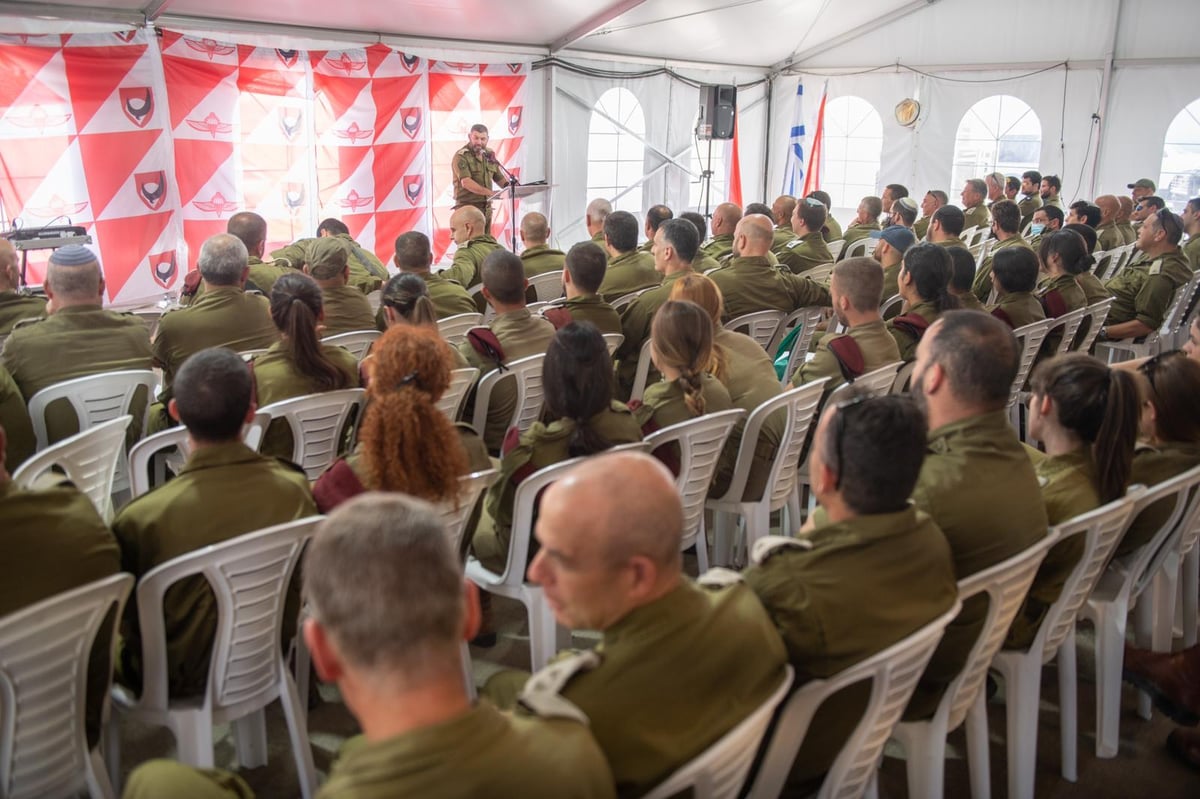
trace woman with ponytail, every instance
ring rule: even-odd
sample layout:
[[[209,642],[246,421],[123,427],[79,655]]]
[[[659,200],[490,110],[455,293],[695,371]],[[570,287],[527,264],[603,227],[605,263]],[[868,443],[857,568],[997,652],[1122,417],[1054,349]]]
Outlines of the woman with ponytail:
[[[357,494],[371,490],[400,492],[435,503],[456,500],[459,490],[458,477],[474,470],[491,467],[481,440],[466,426],[455,426],[436,406],[450,383],[450,346],[432,330],[421,328],[391,328],[375,344],[363,418],[359,428],[358,445],[352,454],[338,461],[315,482],[314,493],[320,512],[326,513]]]
[[[1079,353],[1071,353],[1042,362],[1035,369],[1030,382],[1029,434],[1043,443],[1046,453],[1035,464],[1050,525],[1059,524],[1121,497],[1129,486],[1139,422],[1140,392],[1135,378],[1126,371],[1112,369],[1095,358]],[[1031,643],[1049,606],[1058,598],[1064,583],[1084,553],[1085,539],[1081,534],[1054,545],[1041,565],[1024,605],[1011,627],[1006,644],[1008,648],[1026,648]]]
[[[547,349],[543,367],[546,418],[554,419],[548,423],[536,422],[524,434],[511,427],[502,447],[501,477],[489,490],[486,503],[487,513],[493,523],[490,530],[485,520],[476,532],[473,543],[475,554],[484,564],[502,571],[508,554],[514,500],[517,487],[526,477],[543,468],[576,457],[592,455],[614,446],[642,440],[641,428],[626,404],[614,400],[615,382],[612,360],[602,334],[589,322],[573,322],[558,330]]]
[[[902,359],[906,362],[915,360],[917,347],[926,330],[946,311],[960,308],[959,301],[950,293],[949,285],[953,272],[953,260],[946,247],[928,242],[912,246],[905,252],[898,278],[899,293],[904,301],[904,313],[886,322],[888,330],[895,339]]]
[[[271,317],[281,335],[280,341],[252,361],[256,390],[256,402],[259,408],[276,402],[310,394],[359,386],[357,361],[351,353],[340,347],[321,344],[318,327],[323,317],[322,291],[310,277],[298,272],[281,276],[273,285],[270,301]],[[263,454],[288,459],[292,458],[293,444],[291,431],[285,420],[271,422],[261,448]]]
[[[418,274],[410,273],[403,273],[389,279],[382,292],[380,308],[376,320],[380,330],[387,330],[397,326],[413,326],[430,328],[437,332],[438,316],[430,295],[427,282]],[[451,368],[464,368],[470,365],[456,348],[451,347]]]
[[[1042,274],[1046,277],[1036,293],[1047,318],[1057,318],[1087,305],[1088,301],[1077,281],[1077,275],[1088,273],[1095,260],[1087,250],[1085,241],[1079,234],[1069,230],[1058,230],[1043,237],[1038,250],[1038,257]],[[1062,329],[1056,329],[1049,334],[1041,349],[1042,353],[1056,353],[1062,338]]]

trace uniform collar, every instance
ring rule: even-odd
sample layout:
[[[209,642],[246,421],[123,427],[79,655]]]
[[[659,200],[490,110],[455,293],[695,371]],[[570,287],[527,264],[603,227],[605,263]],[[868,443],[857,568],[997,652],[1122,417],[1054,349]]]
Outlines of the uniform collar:
[[[888,537],[900,532],[912,529],[927,518],[926,514],[917,510],[916,506],[910,501],[904,509],[890,513],[863,515],[837,523],[826,522],[812,531],[808,538],[816,549],[834,546],[851,546]]]
[[[679,585],[665,595],[647,604],[634,609],[604,631],[601,650],[621,643],[640,642],[650,644],[660,640],[704,611],[709,603],[703,592],[686,577],[682,577]]]
[[[928,437],[927,452],[931,454],[943,454],[954,451],[956,444],[964,440],[977,439],[996,439],[1001,435],[1012,437],[1012,430],[1008,423],[1008,416],[1004,408],[969,417],[944,425],[930,432]]]
[[[56,309],[53,315],[60,316],[78,315],[102,312],[106,309],[99,305],[75,305]]]
[[[499,314],[494,318],[490,326],[494,330],[500,328],[511,326],[525,322],[531,319],[532,315],[527,307],[518,309]]]
[[[470,247],[479,242],[494,244],[498,244],[496,240],[491,234],[482,234],[484,235],[477,236],[469,240],[463,247]]]
[[[623,253],[613,258],[610,262],[610,267],[620,265],[637,260],[640,260],[642,253],[636,249],[631,251]]]
[[[738,256],[731,259],[728,265],[731,268],[742,267],[756,269],[763,267],[772,268],[769,259],[765,256]]]
[[[563,300],[559,305],[564,307],[567,306],[581,306],[586,305],[591,306],[605,304],[600,296],[593,294],[583,294],[575,297]]]
[[[194,451],[179,474],[187,473],[241,463],[247,463],[267,459],[252,450],[239,440],[207,446]]]

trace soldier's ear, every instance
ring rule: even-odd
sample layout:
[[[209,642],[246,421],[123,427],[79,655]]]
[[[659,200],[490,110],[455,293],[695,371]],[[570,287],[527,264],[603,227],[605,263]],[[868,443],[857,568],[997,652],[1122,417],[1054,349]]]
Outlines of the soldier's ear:
[[[176,400],[173,398],[169,400],[167,410],[170,418],[177,422],[181,421],[178,413]]]
[[[462,635],[463,640],[470,641],[478,635],[482,624],[482,615],[478,587],[469,580],[464,580],[464,619]]]
[[[311,655],[312,662],[319,677],[326,682],[336,682],[344,673],[344,668],[340,658],[332,642],[324,629],[316,619],[310,617],[305,620],[303,628],[304,639]]]

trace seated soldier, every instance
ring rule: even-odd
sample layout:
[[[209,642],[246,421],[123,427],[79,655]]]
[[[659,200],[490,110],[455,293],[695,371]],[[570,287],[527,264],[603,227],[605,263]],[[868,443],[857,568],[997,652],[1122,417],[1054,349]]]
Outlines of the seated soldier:
[[[949,286],[949,292],[958,301],[960,309],[984,311],[984,306],[975,295],[972,290],[976,268],[976,261],[967,248],[959,246],[947,248],[952,260],[952,274]]]
[[[802,306],[827,306],[830,301],[828,289],[802,275],[795,275],[772,266],[767,258],[773,237],[770,219],[761,215],[749,215],[738,222],[733,239],[733,256],[725,267],[711,274],[711,278],[718,286],[724,299],[726,317],[733,318],[758,311],[775,310],[790,312]]]
[[[1043,237],[1038,250],[1038,257],[1043,280],[1038,289],[1037,294],[1047,317],[1055,318],[1087,306],[1087,298],[1075,279],[1079,274],[1089,271],[1096,261],[1088,252],[1083,238],[1071,231],[1058,231]]]
[[[449,278],[443,273],[431,273],[432,253],[429,237],[417,231],[411,231],[396,238],[394,262],[400,272],[417,275],[428,285],[427,293],[435,308],[437,320],[460,314],[478,312],[474,299],[462,285]],[[385,326],[382,322],[383,309],[382,304],[376,320],[382,330]]]
[[[0,345],[3,338],[8,335],[16,323],[24,319],[40,317],[46,314],[46,302],[43,298],[25,295],[20,292],[20,272],[17,253],[11,242],[6,239],[0,239]]]
[[[426,503],[403,495],[374,493],[354,499],[328,517],[310,544],[302,577],[310,611],[303,633],[321,679],[336,683],[344,701],[363,732],[346,743],[317,799],[375,796],[462,799],[485,796],[543,799],[612,799],[614,792],[611,774],[580,710],[549,692],[524,705],[527,714],[509,715],[484,702],[473,704],[467,694],[460,646],[473,635],[481,622],[477,587],[465,580],[438,513]],[[192,799],[245,799],[252,796],[244,782],[230,773],[204,772],[173,761],[153,761],[136,769],[126,788],[125,799],[155,799],[172,795]]]
[[[243,241],[229,234],[216,234],[203,243],[198,260],[199,270],[206,287],[203,295],[188,307],[165,314],[160,321],[153,345],[154,365],[163,370],[163,386],[148,423],[150,433],[162,430],[174,424],[166,410],[173,395],[173,384],[176,373],[192,354],[211,347],[226,347],[237,352],[268,348],[280,338],[271,318],[268,298],[255,294],[246,294],[244,287],[248,274],[248,254]]]
[[[789,195],[781,195],[775,199],[771,207],[772,212],[771,216],[775,224],[772,252],[780,256],[785,245],[796,237],[793,227],[792,219],[797,203],[797,199]]]
[[[647,240],[637,248],[642,252],[651,253],[657,231],[664,222],[674,218],[673,210],[664,204],[655,204],[646,213],[643,231]]]
[[[822,236],[827,243],[836,241],[843,240],[843,231],[840,224],[833,217],[831,213],[831,205],[832,201],[830,195],[826,192],[819,190],[815,190],[809,193],[808,197],[819,201],[825,206],[827,214],[826,222],[822,229]]]
[[[920,206],[922,215],[913,225],[913,232],[919,241],[928,240],[928,232],[933,216],[939,208],[949,204],[949,198],[945,191],[934,189],[926,192]]]
[[[121,370],[146,370],[151,368],[153,359],[147,327],[138,316],[104,309],[105,282],[97,258],[86,248],[76,244],[56,249],[50,256],[44,288],[50,298],[48,316],[26,319],[17,324],[5,342],[1,359],[27,402],[41,390],[66,380]],[[47,428],[51,444],[80,431],[79,419],[65,398],[47,407]],[[142,394],[130,410],[139,419],[151,398]],[[141,432],[139,425],[131,425],[129,441],[136,441]]]
[[[1039,300],[1033,293],[1037,286],[1039,267],[1037,255],[1025,247],[1014,247],[1001,250],[995,256],[991,277],[998,301],[984,309],[1014,329],[1046,319],[1045,313]]]
[[[482,295],[497,313],[488,327],[477,327],[470,330],[458,349],[470,366],[480,369],[480,378],[497,369],[506,369],[510,361],[545,352],[556,330],[548,320],[531,315],[526,305],[525,292],[528,282],[519,256],[502,249],[496,249],[485,258],[482,265]],[[489,451],[498,454],[516,407],[517,393],[511,377],[500,382],[491,395],[485,430],[478,431],[483,437]],[[463,418],[472,419],[475,397],[472,391]],[[464,206],[458,210],[479,210]]]
[[[781,633],[800,685],[812,679],[828,678],[901,640],[952,607],[957,595],[953,562],[947,542],[933,520],[908,501],[922,464],[926,429],[921,413],[908,397],[869,398],[860,395],[825,410],[814,434],[810,462],[813,489],[821,506],[818,520],[798,538],[775,537],[763,557],[742,576],[764,604]],[[789,794],[804,795],[815,791],[866,707],[870,687],[861,683],[832,696],[818,710],[789,777]]]
[[[987,303],[992,289],[991,274],[993,261],[997,254],[1008,248],[1015,247],[1031,249],[1029,245],[1019,232],[1020,212],[1016,204],[1006,199],[995,203],[991,209],[992,218],[990,224],[996,243],[988,255],[983,258],[976,273],[973,285],[973,292],[980,303]]]
[[[755,711],[781,684],[786,653],[768,615],[748,587],[735,585],[715,590],[703,589],[682,574],[681,541],[683,522],[682,505],[672,476],[658,461],[642,453],[617,453],[592,456],[545,491],[535,532],[541,547],[528,573],[531,580],[541,586],[559,624],[568,629],[600,630],[603,638],[597,650],[571,655],[534,676],[506,671],[491,678],[483,692],[507,705],[519,691],[525,704],[537,702],[554,685],[588,716],[592,732],[610,764],[619,797],[641,797]]]
[[[1042,237],[1062,229],[1066,220],[1061,209],[1056,206],[1040,206],[1034,211],[1029,228],[1030,236],[1028,240],[1031,247],[1037,248]]]
[[[565,254],[561,250],[549,247],[547,243],[551,231],[546,218],[542,213],[532,212],[524,215],[521,220],[519,231],[523,246],[521,256],[527,279],[548,272],[561,271],[564,267]]]
[[[906,362],[915,360],[917,347],[926,331],[945,311],[957,308],[958,303],[949,290],[949,283],[952,272],[952,259],[947,249],[931,243],[921,243],[909,248],[905,254],[899,276],[899,292],[904,301],[904,313],[887,322],[888,330],[895,339],[902,359]]]
[[[484,214],[480,209],[473,206],[460,206],[452,212],[449,224],[453,240],[457,246],[450,267],[439,273],[445,278],[456,281],[465,288],[469,289],[481,283],[482,279],[481,270],[482,264],[487,255],[502,248],[487,228]],[[486,306],[477,296],[475,305],[481,313]]]
[[[302,259],[293,263],[286,259],[265,262],[261,259],[265,251],[268,228],[266,220],[256,212],[242,211],[231,216],[227,224],[226,232],[242,241],[249,254],[248,263],[249,271],[245,286],[247,290],[254,290],[268,296],[276,280],[287,273],[300,270],[303,265]],[[204,293],[205,287],[199,269],[187,273],[180,296],[180,304],[186,306],[192,304]]]
[[[558,330],[572,322],[589,322],[602,333],[622,333],[621,317],[608,303],[599,296],[598,291],[606,275],[607,259],[603,249],[590,242],[583,242],[573,246],[566,256],[563,280],[565,299],[558,300],[541,312]]]
[[[253,378],[243,358],[228,349],[212,348],[191,355],[177,374],[177,390],[168,407],[172,416],[186,426],[192,453],[176,478],[128,503],[111,524],[121,549],[122,570],[140,577],[156,567],[189,552],[270,526],[310,516],[317,512],[304,472],[254,452],[241,441],[241,429],[254,418],[256,407],[252,399]],[[204,578],[196,575],[174,584],[164,596],[168,689],[173,698],[202,695],[206,687],[217,617],[216,598]],[[135,597],[130,597],[123,622],[118,679],[133,690],[140,690],[142,675],[141,642]],[[284,617],[295,619],[300,605],[294,596],[295,611]],[[207,292],[204,301],[217,292]]]
[[[1084,294],[1087,304],[1090,305],[1108,299],[1113,296],[1092,269],[1088,269],[1076,275],[1076,282]],[[1082,238],[1089,254],[1095,251],[1096,238],[1094,229],[1082,224],[1073,224],[1062,229],[1073,232]]]
[[[633,215],[623,211],[615,211],[607,216],[604,223],[605,249],[608,255],[608,268],[597,292],[605,301],[610,303],[630,293],[659,285],[662,277],[655,269],[653,256],[647,252],[639,251],[637,245],[637,222]]]
[[[714,269],[720,268],[721,264],[714,258],[700,251],[699,246],[704,239],[707,228],[707,224],[703,215],[690,211],[686,211],[679,214],[679,219],[688,221],[692,223],[697,233],[697,251],[692,261],[691,266],[694,271],[702,274]],[[656,263],[656,269],[661,272],[663,271]]]
[[[732,252],[735,230],[742,217],[742,210],[737,204],[725,202],[720,204],[714,209],[711,219],[711,237],[701,245],[700,252],[718,262],[722,262]],[[701,231],[702,238],[705,231]]]
[[[1160,328],[1177,290],[1186,285],[1192,276],[1190,265],[1179,246],[1184,227],[1179,217],[1165,208],[1146,217],[1138,232],[1138,256],[1118,274],[1106,282],[1105,288],[1115,297],[1105,324],[1100,331],[1100,340],[1116,340],[1141,338]]]
[[[825,206],[815,199],[809,198],[795,203],[791,219],[791,226],[794,236],[776,249],[773,244],[772,250],[777,256],[780,264],[787,267],[793,274],[800,274],[812,268],[833,262],[833,257],[821,234],[827,215]]]
[[[308,250],[319,238],[332,237],[338,239],[349,249],[350,284],[365,294],[378,289],[388,277],[387,269],[378,258],[351,237],[348,226],[337,218],[325,218],[317,227],[317,238],[302,239],[284,248],[272,252],[272,258],[289,263],[294,268],[299,269],[307,259]]]
[[[904,254],[917,243],[915,235],[909,230],[899,225],[892,225],[880,231],[871,231],[870,237],[878,240],[875,248],[870,256],[882,267],[883,277],[881,292],[882,299],[880,305],[899,294],[899,275]],[[899,313],[898,307],[885,318],[890,319]]]
[[[349,285],[348,248],[344,242],[337,238],[328,237],[316,241],[309,250],[304,270],[314,280],[321,291],[323,312],[321,336],[326,337],[354,331],[374,330],[376,326],[375,316],[370,303],[362,292]]]
[[[847,331],[841,334],[825,334],[811,360],[804,363],[792,378],[793,385],[798,386],[823,378],[830,378],[825,388],[826,394],[846,382],[852,382],[867,372],[901,360],[896,340],[890,335],[879,310],[883,276],[878,264],[871,257],[856,257],[838,263],[832,274],[830,285],[834,314]]]
[[[36,438],[25,401],[17,385],[4,367],[0,364],[0,427],[7,429],[7,442],[4,448],[5,461],[10,469],[14,470],[36,451]]]
[[[1048,526],[1039,483],[1028,456],[1008,421],[1006,407],[1019,364],[1019,351],[1009,326],[989,315],[972,311],[952,311],[941,316],[920,341],[911,385],[913,394],[926,413],[930,429],[925,460],[912,498],[917,508],[929,514],[947,537],[954,561],[956,578],[961,580],[1025,550],[1047,535]],[[958,675],[983,624],[988,600],[981,594],[965,602],[959,616],[948,626],[904,714],[907,720],[927,719],[935,710],[947,685]]]
[[[382,291],[380,309],[377,318],[382,320],[383,333],[396,326],[411,326],[428,328],[440,336],[438,325],[439,314],[430,291],[434,284],[413,273],[402,273],[391,278]],[[451,369],[470,367],[468,361],[456,347],[448,347]],[[372,353],[360,362],[360,371],[365,388],[370,376],[369,366],[376,348],[372,347]],[[448,285],[458,285],[447,280]]]
[[[882,198],[874,196],[867,196],[862,198],[857,210],[857,215],[851,224],[846,227],[842,237],[846,244],[838,258],[843,259],[853,243],[869,236],[870,232],[880,230],[879,217],[883,211]]]
[[[932,216],[928,231],[927,241],[946,247],[957,246],[966,247],[966,243],[961,239],[961,234],[965,227],[965,218],[961,209],[952,205],[943,205],[936,210]]]

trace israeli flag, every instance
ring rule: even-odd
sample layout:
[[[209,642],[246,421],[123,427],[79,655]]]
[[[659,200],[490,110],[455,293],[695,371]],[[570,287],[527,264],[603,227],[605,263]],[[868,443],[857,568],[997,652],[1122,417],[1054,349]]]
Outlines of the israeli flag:
[[[804,173],[805,155],[804,150],[806,134],[805,127],[803,123],[803,82],[799,81],[796,89],[794,110],[792,122],[789,132],[788,151],[784,174],[782,193],[792,196],[798,196],[798,192],[802,191],[804,184]]]

